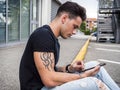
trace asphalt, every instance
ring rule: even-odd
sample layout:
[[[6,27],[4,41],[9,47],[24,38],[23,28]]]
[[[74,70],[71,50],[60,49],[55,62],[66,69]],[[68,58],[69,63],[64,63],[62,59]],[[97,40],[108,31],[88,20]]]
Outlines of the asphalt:
[[[19,70],[19,66],[20,60],[24,50],[26,43],[20,43],[22,44],[17,44],[5,46],[0,47],[0,90],[20,90],[19,87],[19,80],[18,76]],[[120,46],[119,44],[107,43],[99,43],[95,42],[95,38],[93,38],[90,43],[88,47],[88,49],[87,53],[85,57],[85,62],[87,62],[93,60],[103,61],[106,60],[113,60],[120,63],[120,56],[119,52],[120,54]],[[80,36],[78,35],[71,38],[67,39],[65,39],[59,38],[60,44],[61,44],[60,57],[59,61],[57,65],[61,65],[59,66],[65,65],[72,62],[74,58],[75,58],[79,51],[83,46],[87,40],[89,36],[80,35],[82,36]],[[108,64],[105,67],[108,71],[114,80],[119,83],[120,81],[120,76],[119,78],[120,73],[120,69],[119,71],[120,66],[119,64],[106,62]]]
[[[88,62],[86,61],[91,61],[95,60],[94,61],[104,62],[107,64],[104,66],[106,70],[107,70],[110,75],[120,87],[120,44],[118,44],[107,42],[101,42],[97,43],[96,40],[96,39],[94,36],[89,44],[87,53],[85,57],[85,61]]]

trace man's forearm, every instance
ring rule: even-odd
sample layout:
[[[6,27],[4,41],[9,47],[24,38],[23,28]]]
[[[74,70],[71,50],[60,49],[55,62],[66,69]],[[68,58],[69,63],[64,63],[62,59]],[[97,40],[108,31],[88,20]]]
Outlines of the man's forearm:
[[[72,73],[58,72],[51,72],[53,73],[49,73],[48,77],[50,78],[46,79],[48,80],[46,81],[50,83],[47,85],[50,85],[46,87],[53,87],[61,85],[70,81],[76,80],[79,79],[84,78],[84,74],[76,74]]]
[[[59,72],[66,72],[66,66],[60,67],[62,66],[56,66],[56,71]]]

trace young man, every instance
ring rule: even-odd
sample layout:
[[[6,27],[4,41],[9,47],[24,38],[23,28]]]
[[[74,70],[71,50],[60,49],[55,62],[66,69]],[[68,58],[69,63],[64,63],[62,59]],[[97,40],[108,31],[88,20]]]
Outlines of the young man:
[[[99,90],[100,87],[101,89],[102,90],[118,90],[118,87],[110,77],[104,69],[104,68],[97,66],[95,68],[79,74],[73,72],[81,71],[83,68],[84,70],[84,65],[82,61],[78,61],[72,64],[67,65],[64,67],[56,67],[59,57],[59,52],[60,46],[57,38],[60,36],[65,39],[69,37],[73,34],[75,34],[76,29],[80,27],[81,23],[86,19],[86,12],[84,8],[76,3],[72,2],[67,2],[65,3],[59,7],[57,14],[55,18],[49,25],[45,25],[39,28],[33,32],[29,39],[23,55],[21,60],[20,69],[20,84],[21,90]],[[87,64],[89,66],[95,64],[97,64],[92,62]],[[95,74],[97,78],[93,78],[92,76],[95,76]],[[105,79],[102,75],[106,76]],[[109,79],[110,83],[108,81]]]

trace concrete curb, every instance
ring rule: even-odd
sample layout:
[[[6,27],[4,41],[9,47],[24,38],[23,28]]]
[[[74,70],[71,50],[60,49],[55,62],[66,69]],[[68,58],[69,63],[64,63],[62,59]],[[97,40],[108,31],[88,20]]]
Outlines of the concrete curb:
[[[82,49],[81,48],[78,54],[77,54],[75,58],[72,62],[73,64],[75,61],[84,60],[87,50],[88,46],[92,36],[91,35],[83,46]]]

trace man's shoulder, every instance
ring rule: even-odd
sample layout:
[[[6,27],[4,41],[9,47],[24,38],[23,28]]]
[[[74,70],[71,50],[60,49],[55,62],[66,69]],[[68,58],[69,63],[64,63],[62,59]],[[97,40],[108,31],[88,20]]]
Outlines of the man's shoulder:
[[[46,25],[38,28],[31,34],[29,40],[30,38],[30,42],[32,39],[32,42],[38,41],[36,42],[40,41],[38,42],[42,41],[43,43],[43,41],[54,42],[55,40],[55,38],[52,32],[53,31],[51,31],[49,26]]]
[[[38,28],[32,33],[44,33],[49,32],[50,29],[48,25],[44,25],[44,26]]]
[[[31,35],[31,37],[49,37],[50,35],[50,30],[47,26],[49,25],[44,25],[44,26],[37,28]]]

